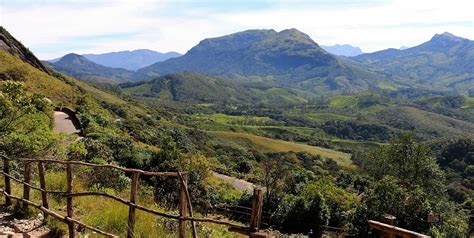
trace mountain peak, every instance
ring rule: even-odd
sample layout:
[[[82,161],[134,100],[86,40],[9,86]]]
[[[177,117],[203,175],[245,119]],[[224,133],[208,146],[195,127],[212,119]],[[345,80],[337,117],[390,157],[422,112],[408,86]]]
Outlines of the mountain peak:
[[[93,63],[85,57],[81,55],[73,53],[69,53],[69,54],[63,56],[58,62],[63,63],[67,63],[84,64],[88,64]]]
[[[204,39],[183,56],[154,64],[138,70],[134,77],[144,79],[150,78],[175,72],[198,72],[216,76],[220,76],[232,78],[236,76],[271,76],[283,84],[289,84],[320,77],[334,77],[342,75],[349,75],[348,70],[334,56],[326,52],[306,34],[294,28],[278,32],[274,30],[249,30],[219,37]]]
[[[305,40],[309,41],[314,42],[310,37],[310,36],[303,32],[302,32],[295,28],[290,28],[292,29],[286,29],[279,32],[278,31],[278,35],[288,37],[294,38],[300,40]]]
[[[349,57],[351,57],[363,54],[362,50],[358,47],[352,46],[348,44],[335,44],[337,45],[327,46],[321,46],[323,49],[332,54],[337,55]]]
[[[286,29],[279,32],[281,34],[301,34],[306,35],[306,34],[302,32],[295,28],[289,28],[291,29]]]
[[[448,32],[445,32],[441,34],[436,34],[432,37],[431,41],[436,41],[440,40],[445,41],[454,41],[458,42],[466,40],[467,39],[463,39],[465,38],[460,37]]]

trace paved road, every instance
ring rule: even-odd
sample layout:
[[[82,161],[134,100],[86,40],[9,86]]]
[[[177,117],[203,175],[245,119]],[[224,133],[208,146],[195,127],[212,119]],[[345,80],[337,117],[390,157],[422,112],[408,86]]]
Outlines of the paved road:
[[[241,179],[239,179],[225,175],[214,172],[213,171],[213,176],[218,178],[232,185],[237,190],[245,192],[249,194],[253,194],[253,191],[257,186],[254,184]]]
[[[54,114],[54,131],[61,133],[68,134],[73,134],[78,133],[81,131],[79,129],[74,126],[73,122],[72,122],[67,114],[63,112],[55,111]]]

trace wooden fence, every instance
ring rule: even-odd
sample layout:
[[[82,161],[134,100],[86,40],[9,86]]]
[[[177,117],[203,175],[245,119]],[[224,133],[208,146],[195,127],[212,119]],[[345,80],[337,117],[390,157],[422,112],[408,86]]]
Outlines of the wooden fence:
[[[384,223],[377,221],[369,220],[368,223],[370,228],[374,230],[378,231],[381,238],[393,238],[397,237],[406,238],[427,238],[431,237],[420,233],[419,233],[405,229],[389,224]]]
[[[25,208],[31,206],[40,210],[44,213],[45,217],[50,216],[58,220],[67,224],[69,237],[72,238],[76,236],[75,231],[75,226],[78,225],[107,237],[119,237],[115,235],[105,232],[100,229],[86,224],[74,218],[74,207],[73,198],[83,196],[101,196],[109,198],[128,206],[129,208],[127,238],[134,238],[135,213],[136,209],[159,216],[179,221],[179,228],[178,233],[180,238],[186,237],[186,222],[190,221],[192,229],[192,236],[197,238],[197,232],[195,222],[204,222],[218,224],[228,226],[230,231],[235,232],[253,237],[268,237],[263,233],[259,232],[262,215],[263,199],[263,194],[261,189],[255,189],[252,201],[252,206],[250,222],[250,226],[245,226],[226,221],[206,217],[202,218],[193,217],[193,211],[187,185],[187,173],[183,172],[151,172],[135,169],[125,168],[113,165],[103,164],[94,164],[78,161],[49,160],[27,159],[15,159],[0,155],[3,159],[3,171],[1,172],[4,177],[4,190],[2,191],[5,196],[5,200],[6,206],[12,206],[12,199],[20,201]],[[131,175],[131,185],[130,198],[128,201],[116,196],[102,192],[73,192],[73,166],[86,166],[94,168],[103,168],[120,170]],[[138,186],[139,186],[139,176],[160,176],[175,177],[180,180],[179,209],[179,216],[161,212],[136,204]],[[48,163],[66,165],[67,181],[66,191],[54,191],[46,189],[45,172],[45,164]],[[66,197],[66,216],[60,215],[49,208],[48,198],[48,194],[58,194]],[[10,174],[10,160],[18,161],[23,164],[24,168],[23,180],[16,178]],[[17,197],[11,194],[11,180],[18,183],[23,184],[23,197]],[[37,164],[40,187],[35,186],[31,184],[31,171],[33,163]],[[36,204],[30,200],[30,189],[34,189],[41,192],[41,204]]]

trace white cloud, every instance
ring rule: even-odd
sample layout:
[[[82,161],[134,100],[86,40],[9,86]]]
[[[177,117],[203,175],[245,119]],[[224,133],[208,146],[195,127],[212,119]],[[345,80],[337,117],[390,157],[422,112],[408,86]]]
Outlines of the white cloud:
[[[22,4],[12,4],[0,3],[0,24],[4,26],[15,36],[28,46],[42,58],[56,57],[72,51],[79,53],[92,53],[143,48],[147,48],[162,51],[178,51],[183,53],[203,39],[248,29],[263,28],[280,30],[288,28],[297,28],[308,34],[318,43],[326,45],[347,43],[358,46],[368,52],[391,47],[397,48],[402,45],[413,46],[430,39],[433,34],[446,31],[474,40],[474,18],[472,13],[473,5],[469,0],[432,1],[422,0],[396,0],[378,3],[338,4],[327,4],[323,6],[306,2],[293,3],[285,1],[280,1],[269,8],[229,9],[223,12],[224,2],[206,2],[206,7],[200,7],[200,2],[187,2],[151,1],[102,1],[98,3],[91,1],[61,1],[57,2],[45,1],[40,4],[32,4],[28,1]],[[248,2],[250,8],[254,3]]]

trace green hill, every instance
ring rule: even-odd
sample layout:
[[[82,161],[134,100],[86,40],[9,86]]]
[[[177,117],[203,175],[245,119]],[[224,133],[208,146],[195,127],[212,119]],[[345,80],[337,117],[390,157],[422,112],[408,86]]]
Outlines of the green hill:
[[[124,93],[134,96],[158,99],[168,101],[191,103],[205,103],[228,104],[251,104],[255,102],[275,104],[282,104],[301,103],[307,101],[304,97],[305,94],[296,90],[286,89],[269,85],[261,85],[254,83],[244,83],[240,81],[221,79],[223,78],[209,76],[197,73],[174,73],[148,81],[133,83],[125,83],[120,85]]]
[[[115,83],[127,81],[131,76],[133,72],[125,69],[108,67],[97,64],[89,60],[83,56],[75,54],[69,54],[64,56],[59,60],[55,62],[48,62],[54,69],[58,71],[86,81],[96,82],[103,83]]]

